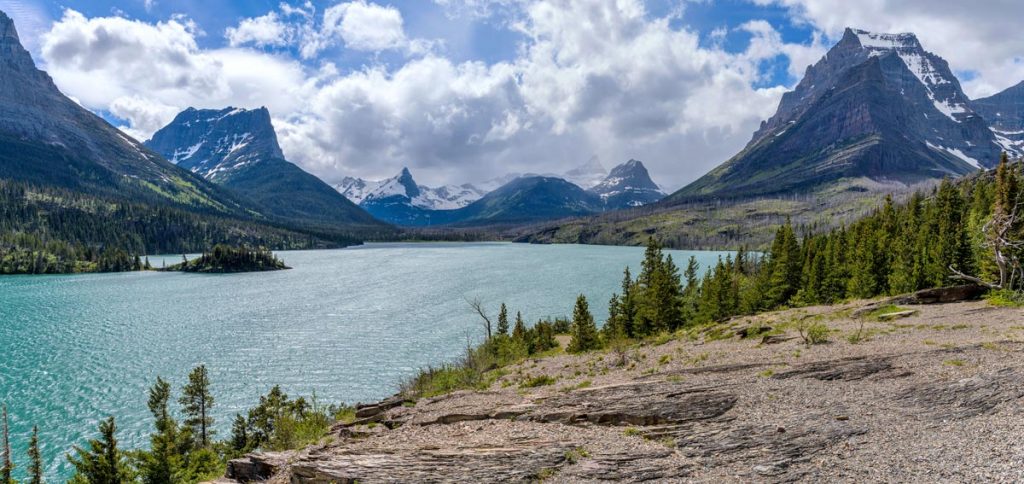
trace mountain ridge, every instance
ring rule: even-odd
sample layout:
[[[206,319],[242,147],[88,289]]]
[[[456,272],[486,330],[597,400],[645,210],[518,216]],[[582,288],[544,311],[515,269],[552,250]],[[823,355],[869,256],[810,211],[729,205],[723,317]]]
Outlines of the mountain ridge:
[[[381,225],[378,221],[318,178],[286,160],[277,140],[269,112],[265,107],[251,110],[230,107],[218,110],[188,108],[177,115],[171,123],[157,131],[145,144],[180,166],[255,202],[273,216],[313,226]]]
[[[670,203],[709,197],[764,195],[805,191],[828,184],[865,177],[877,181],[898,181],[909,185],[926,179],[962,175],[997,162],[1000,150],[985,120],[971,110],[967,98],[944,60],[924,50],[914,34],[875,34],[861,30],[847,29],[843,37],[823,58],[809,68],[795,89],[783,95],[775,115],[763,122],[746,147],[724,163],[667,198]]]

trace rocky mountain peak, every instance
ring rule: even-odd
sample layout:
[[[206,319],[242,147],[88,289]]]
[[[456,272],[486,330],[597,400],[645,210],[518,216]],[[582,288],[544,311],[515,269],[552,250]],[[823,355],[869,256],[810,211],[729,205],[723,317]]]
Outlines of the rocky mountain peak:
[[[640,160],[631,159],[626,162],[614,167],[603,181],[588,190],[590,192],[600,196],[610,208],[622,208],[640,206],[659,200],[665,195],[658,186],[651,178],[648,171]]]
[[[9,17],[6,13],[0,11],[0,41],[7,42],[17,42],[20,46],[20,41],[13,19]]]
[[[873,50],[885,50],[912,49],[923,50],[922,46],[914,33],[875,33],[859,29],[853,29],[848,27],[844,33],[844,38],[839,42],[856,40],[862,48]]]
[[[48,85],[53,85],[48,76],[41,71],[37,70],[29,52],[22,46],[14,21],[5,13],[0,10],[0,62],[14,68],[11,70],[27,75],[32,78],[41,79]]]
[[[396,179],[397,183],[404,188],[404,194],[411,199],[418,197],[420,194],[420,190],[407,167],[404,167]]]
[[[266,108],[248,109],[229,107],[218,110],[189,108],[179,113],[171,123],[157,132],[146,144],[177,164],[210,179],[226,176],[241,166],[269,159],[283,159],[284,155],[278,143],[269,112]]]

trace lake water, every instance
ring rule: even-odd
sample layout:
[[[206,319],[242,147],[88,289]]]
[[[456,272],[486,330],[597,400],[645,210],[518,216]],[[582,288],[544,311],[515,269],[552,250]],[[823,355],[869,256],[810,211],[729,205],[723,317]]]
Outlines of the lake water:
[[[228,437],[231,416],[250,407],[276,383],[292,396],[316,394],[321,402],[369,402],[394,394],[399,383],[422,367],[456,358],[470,341],[478,341],[483,329],[464,300],[478,297],[496,316],[498,305],[505,301],[512,315],[521,310],[528,324],[542,317],[570,316],[577,294],[586,294],[597,321],[606,319],[608,298],[619,289],[622,269],[627,265],[637,273],[643,248],[489,243],[485,244],[375,244],[342,250],[282,252],[278,254],[293,270],[264,273],[205,275],[157,272],[55,276],[0,276],[0,400],[9,406],[16,475],[22,476],[27,466],[26,448],[32,424],[39,426],[49,480],[65,480],[71,472],[63,454],[93,436],[99,419],[116,415],[123,447],[144,447],[153,423],[146,408],[147,390],[159,374],[173,383],[176,397],[189,369],[203,362],[209,368],[215,400],[214,414],[221,437]],[[722,253],[669,251],[680,266],[693,254],[704,268]],[[172,256],[166,262],[179,262],[182,256]],[[150,258],[156,267],[162,258]]]

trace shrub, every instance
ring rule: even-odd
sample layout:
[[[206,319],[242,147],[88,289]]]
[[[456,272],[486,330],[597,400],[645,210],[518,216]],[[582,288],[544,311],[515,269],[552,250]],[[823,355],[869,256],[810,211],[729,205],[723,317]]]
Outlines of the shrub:
[[[520,385],[520,388],[532,388],[551,385],[556,382],[556,378],[546,375],[540,375],[540,376],[529,378]]]
[[[1003,289],[990,292],[986,297],[986,299],[991,305],[1003,307],[1020,307],[1024,306],[1024,292]]]

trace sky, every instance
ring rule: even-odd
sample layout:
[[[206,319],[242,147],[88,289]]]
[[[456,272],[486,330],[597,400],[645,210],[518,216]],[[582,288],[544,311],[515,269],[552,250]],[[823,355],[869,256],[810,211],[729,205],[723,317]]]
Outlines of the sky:
[[[946,58],[971,98],[990,95],[1024,80],[1024,31],[1016,23],[1024,14],[1024,3],[1017,0],[961,1],[911,0],[517,0],[0,0],[0,8],[12,16],[27,47],[64,93],[142,141],[186,108],[269,107],[286,158],[332,184],[347,176],[382,179],[409,167],[418,182],[429,185],[472,183],[509,173],[561,173],[596,156],[607,169],[632,158],[643,161],[656,181],[668,190],[678,189],[741,150],[761,121],[772,115],[782,94],[796,84],[807,66],[817,61],[849,26],[879,32],[915,32],[926,49]]]

